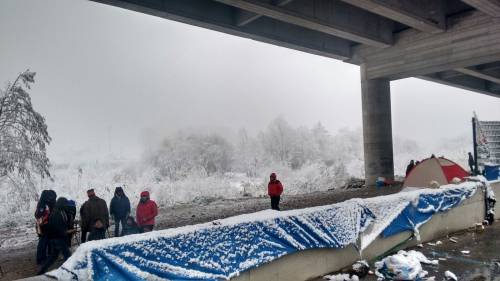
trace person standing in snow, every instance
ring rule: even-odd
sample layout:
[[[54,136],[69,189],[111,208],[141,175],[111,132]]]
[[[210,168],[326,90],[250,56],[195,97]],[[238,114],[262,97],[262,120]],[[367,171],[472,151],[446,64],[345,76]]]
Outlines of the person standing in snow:
[[[280,197],[283,191],[283,187],[281,183],[277,178],[276,174],[275,173],[271,173],[270,178],[270,180],[268,184],[268,195],[270,196],[271,202],[271,209],[280,211],[279,207]]]
[[[73,200],[68,200],[67,203],[68,203],[66,207],[66,212],[68,216],[68,228],[69,232],[67,242],[68,240],[68,247],[72,248],[71,247],[72,240],[74,235],[76,231],[75,227],[76,207],[76,202]]]
[[[55,206],[57,195],[55,191],[51,190],[43,190],[36,208],[35,214],[36,224],[36,231],[39,238],[37,247],[36,260],[37,264],[41,265],[47,258],[49,246],[49,240],[47,236],[46,229],[49,219],[50,214]]]
[[[82,205],[80,209],[81,227],[81,241],[82,243],[86,242],[87,238],[87,233],[95,231],[105,231],[109,226],[109,214],[107,204],[104,200],[96,196],[94,189],[88,189],[87,194],[89,199]],[[102,222],[98,225],[95,223],[99,221]]]
[[[46,229],[49,242],[51,248],[51,252],[49,256],[40,268],[37,274],[44,274],[54,263],[62,252],[65,261],[71,256],[67,241],[68,235],[68,219],[67,208],[68,202],[66,198],[60,197],[57,201],[54,208],[52,213],[50,214]]]
[[[149,232],[153,230],[155,223],[155,218],[158,214],[158,209],[156,203],[150,199],[150,195],[148,191],[143,191],[140,195],[140,201],[137,207],[136,212],[137,225],[139,226],[142,232]]]
[[[409,164],[406,169],[406,178],[410,172],[414,167],[415,166],[414,161],[415,160],[411,160]]]
[[[474,167],[475,163],[474,158],[471,152],[469,152],[468,155],[468,164],[470,168],[470,171],[471,175],[474,175],[475,171]]]
[[[128,198],[123,191],[122,187],[116,187],[114,195],[110,203],[110,214],[114,220],[115,224],[114,236],[117,237],[121,236],[119,231],[120,229],[120,223],[122,228],[122,236],[126,225],[126,220],[130,213],[130,202]]]

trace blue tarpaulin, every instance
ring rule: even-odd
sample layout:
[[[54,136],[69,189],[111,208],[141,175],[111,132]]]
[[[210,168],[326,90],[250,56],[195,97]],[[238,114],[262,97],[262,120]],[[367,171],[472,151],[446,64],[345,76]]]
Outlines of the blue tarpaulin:
[[[48,274],[61,280],[210,280],[229,279],[244,271],[301,250],[320,248],[342,248],[355,243],[370,224],[385,226],[370,228],[384,230],[382,235],[387,236],[407,230],[416,230],[419,225],[429,220],[434,213],[444,211],[454,207],[473,194],[476,189],[472,184],[439,190],[421,191],[365,200],[354,199],[341,203],[325,206],[282,212],[269,210],[225,219],[204,224],[164,230],[141,234],[84,243],[77,250],[60,268]],[[400,210],[404,210],[397,216],[383,214],[394,209],[383,207],[401,204]]]
[[[192,228],[192,231],[180,231],[176,235],[174,230],[159,231],[148,234],[85,243],[54,275],[65,278],[101,280],[149,280],[154,279],[177,280],[213,280],[228,279],[242,271],[252,268],[296,251],[317,248],[341,248],[354,243],[361,232],[375,216],[355,200],[344,203],[289,212],[266,211],[250,214],[254,217],[269,217],[265,219],[245,221],[246,217],[242,215],[240,223],[238,217]]]
[[[417,231],[419,226],[431,219],[432,215],[438,212],[446,211],[456,206],[465,199],[468,198],[474,194],[475,189],[454,188],[444,190],[438,193],[423,193],[419,195],[418,202],[409,202],[405,209],[392,221],[388,227],[386,227],[382,233],[384,237],[390,236],[408,230],[413,231]]]

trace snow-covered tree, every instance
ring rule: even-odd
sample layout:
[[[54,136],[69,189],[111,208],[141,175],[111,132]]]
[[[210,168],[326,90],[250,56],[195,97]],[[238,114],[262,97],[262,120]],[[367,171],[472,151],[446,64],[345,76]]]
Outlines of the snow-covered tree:
[[[27,70],[19,74],[19,75],[13,83],[8,83],[5,90],[0,90],[0,178],[15,174],[25,180],[30,180],[32,173],[39,174],[43,178],[50,177],[49,169],[50,165],[49,159],[46,154],[46,149],[51,140],[46,127],[45,118],[34,109],[28,91],[32,83],[34,83],[35,72]]]

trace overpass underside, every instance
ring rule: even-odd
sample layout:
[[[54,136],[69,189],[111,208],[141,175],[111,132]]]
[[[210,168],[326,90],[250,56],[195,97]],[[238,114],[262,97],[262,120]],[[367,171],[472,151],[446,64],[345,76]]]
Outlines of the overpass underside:
[[[147,14],[198,26],[267,43],[340,60],[360,66],[361,75],[365,168],[367,184],[373,184],[378,176],[394,179],[390,91],[390,81],[411,77],[416,77],[500,98],[500,0],[260,0],[92,0],[99,2]]]

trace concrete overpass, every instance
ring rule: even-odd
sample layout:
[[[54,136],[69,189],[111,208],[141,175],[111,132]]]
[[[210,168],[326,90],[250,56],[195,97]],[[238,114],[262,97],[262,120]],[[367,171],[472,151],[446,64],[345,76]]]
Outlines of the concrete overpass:
[[[379,175],[390,179],[394,177],[390,93],[390,81],[410,77],[416,77],[500,98],[500,0],[260,0],[92,0],[94,1],[255,40],[318,55],[337,59],[360,66],[361,75],[365,168],[367,182],[372,185]]]

